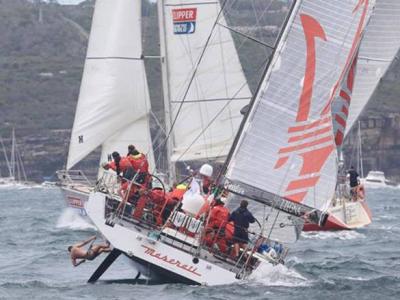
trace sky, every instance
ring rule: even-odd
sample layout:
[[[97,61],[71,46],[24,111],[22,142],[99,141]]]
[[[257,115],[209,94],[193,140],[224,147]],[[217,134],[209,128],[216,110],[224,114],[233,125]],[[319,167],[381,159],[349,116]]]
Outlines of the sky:
[[[85,0],[58,0],[58,3],[63,4],[77,4],[84,1]]]
[[[58,3],[63,4],[77,4],[86,0],[58,0]],[[153,2],[155,2],[155,0],[150,0]]]

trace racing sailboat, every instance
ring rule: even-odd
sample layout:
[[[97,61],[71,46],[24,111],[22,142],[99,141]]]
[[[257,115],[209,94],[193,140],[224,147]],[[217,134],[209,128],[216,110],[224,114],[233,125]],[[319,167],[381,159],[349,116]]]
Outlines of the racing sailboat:
[[[165,128],[157,128],[170,137],[166,148],[168,152],[167,170],[160,170],[168,174],[170,185],[176,180],[175,163],[181,161],[206,160],[214,160],[227,155],[241,121],[240,109],[249,103],[251,94],[230,32],[220,28],[209,38],[209,34],[220,12],[217,6],[205,3],[193,4],[189,1],[159,1],[158,7],[163,91],[164,97]],[[109,161],[113,150],[124,154],[128,145],[133,144],[147,156],[152,170],[156,170],[156,164],[160,158],[155,161],[149,124],[152,115],[144,62],[141,32],[141,7],[128,3],[133,1],[121,0],[112,4],[99,0],[96,4],[83,78],[73,127],[66,171],[57,172],[63,184],[67,206],[78,209],[81,215],[86,215],[84,205],[93,186],[81,170],[70,170],[75,165],[94,149],[101,145],[102,149],[101,162]],[[174,6],[185,3],[193,8],[189,10],[169,9]],[[122,14],[119,9],[125,6],[131,9]],[[219,22],[226,25],[223,16],[219,16]],[[110,41],[108,47],[104,48],[103,41]],[[131,32],[127,30],[134,27],[135,31]],[[111,11],[113,19],[108,18]],[[203,50],[207,44],[207,52]]]
[[[400,2],[391,0],[378,0],[375,5],[374,10],[363,35],[359,49],[345,78],[340,87],[340,92],[332,106],[332,116],[334,120],[335,141],[339,159],[344,139],[349,133],[365,106],[371,98],[380,81],[395,58],[400,47]],[[321,227],[314,224],[306,224],[303,230],[336,230],[360,228],[371,223],[371,213],[366,203],[364,187],[360,185],[350,196],[349,189],[346,185],[346,174],[343,161],[339,161],[340,170],[338,176],[338,183],[335,196],[332,200],[328,209],[329,215],[328,221],[325,226]]]
[[[121,253],[139,264],[148,275],[156,275],[178,282],[209,285],[229,284],[248,278],[262,264],[277,265],[284,260],[289,245],[298,239],[304,219],[314,223],[324,223],[328,202],[335,194],[337,166],[337,155],[332,114],[332,104],[339,92],[339,87],[351,66],[357,51],[361,36],[370,16],[375,1],[357,0],[335,0],[327,2],[322,0],[300,0],[293,3],[265,73],[228,154],[223,171],[219,176],[217,192],[222,190],[232,203],[237,198],[250,200],[250,207],[261,222],[249,229],[250,241],[242,250],[239,258],[214,247],[209,247],[203,242],[208,219],[198,219],[189,211],[176,208],[162,225],[154,224],[151,209],[146,211],[144,218],[131,217],[135,207],[128,204],[120,211],[121,198],[115,193],[116,186],[107,186],[109,174],[105,174],[90,197],[86,207],[89,216],[102,235],[110,242],[114,249],[98,268],[89,281],[96,281]],[[195,18],[201,18],[204,7],[213,7],[220,17],[224,15],[219,2],[205,2],[194,11],[197,2],[167,0],[162,2],[173,17],[164,22],[174,23],[174,34],[193,34],[199,27]],[[274,255],[269,252],[260,251],[261,246],[271,247],[278,244]],[[216,24],[209,32],[210,37],[216,28],[227,31]],[[200,112],[195,111],[185,117],[196,118]],[[134,4],[129,1],[122,1],[129,7]]]

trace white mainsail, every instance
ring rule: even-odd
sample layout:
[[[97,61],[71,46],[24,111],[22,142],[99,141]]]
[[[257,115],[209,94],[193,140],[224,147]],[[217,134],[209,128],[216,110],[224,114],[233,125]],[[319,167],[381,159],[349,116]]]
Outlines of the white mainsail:
[[[150,165],[154,167],[154,162],[149,124],[150,101],[144,64],[142,59],[141,18],[141,1],[123,0],[114,1],[106,0],[97,0],[92,25],[88,49],[77,108],[72,132],[67,165],[67,169],[71,168],[96,148],[102,144],[102,160],[107,160],[112,151],[117,151],[124,155],[127,150],[128,144],[133,144],[142,152],[147,153]]]
[[[400,1],[396,0],[377,0],[373,13],[368,24],[361,42],[357,64],[357,69],[354,81],[354,90],[351,98],[351,102],[345,134],[347,135],[356,121],[378,85],[380,80],[384,75],[398,52],[400,47]],[[346,120],[346,115],[341,116]]]
[[[275,52],[268,70],[255,98],[243,129],[229,161],[225,175],[230,189],[249,198],[274,200],[276,198],[286,199],[284,211],[296,210],[296,203],[323,211],[334,194],[336,182],[336,154],[332,128],[331,105],[348,70],[357,51],[362,32],[370,16],[374,1],[362,0],[333,0],[328,2],[321,0],[305,0],[296,2],[290,19]]]
[[[249,101],[251,96],[235,47],[230,31],[226,28],[217,24],[226,25],[219,1],[164,0],[159,2],[161,53],[164,58],[163,63],[164,94],[166,114],[167,132],[173,125],[170,154],[172,161],[207,159],[226,156],[232,143],[242,119],[240,111]]]

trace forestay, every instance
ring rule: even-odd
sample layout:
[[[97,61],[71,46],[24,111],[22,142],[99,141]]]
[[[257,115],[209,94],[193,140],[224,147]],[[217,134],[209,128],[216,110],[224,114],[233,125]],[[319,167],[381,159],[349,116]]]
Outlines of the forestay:
[[[150,161],[154,161],[151,148],[151,140],[148,119],[150,105],[148,89],[142,54],[141,31],[141,1],[121,0],[117,1],[97,0],[94,15],[84,71],[72,134],[67,165],[68,170],[97,147],[103,145],[102,160],[112,152],[116,150],[125,155],[128,144],[135,144],[140,151],[144,152],[148,151]]]
[[[240,111],[249,101],[251,96],[235,47],[230,31],[219,25],[214,26],[215,23],[226,25],[219,1],[212,0],[206,1],[166,0],[161,2],[160,14],[162,14],[161,39],[165,47],[161,52],[165,54],[164,67],[164,76],[166,87],[164,91],[166,101],[167,121],[168,128],[173,124],[172,141],[172,161],[211,158],[224,156],[228,153],[242,118]]]
[[[377,0],[375,6],[375,8],[365,31],[360,47],[353,93],[347,122],[346,135],[347,135],[375,90],[381,78],[383,77],[391,63],[394,59],[400,47],[400,1],[396,0]],[[342,115],[343,119],[347,116]]]
[[[296,2],[291,17],[275,52],[268,70],[255,98],[245,125],[230,160],[225,174],[231,190],[250,197],[262,199],[277,195],[276,199],[288,199],[294,206],[288,210],[296,210],[294,203],[300,203],[309,207],[324,210],[334,194],[336,182],[336,155],[331,116],[331,104],[337,94],[357,51],[363,29],[368,21],[374,2],[366,0],[305,0]]]

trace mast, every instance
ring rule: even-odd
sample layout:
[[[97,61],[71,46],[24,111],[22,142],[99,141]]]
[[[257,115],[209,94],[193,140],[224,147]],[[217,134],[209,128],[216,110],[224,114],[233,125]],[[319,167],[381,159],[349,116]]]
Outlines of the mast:
[[[7,152],[5,146],[5,145],[1,136],[0,137],[0,143],[2,147],[2,149],[5,159],[7,167],[9,174],[10,177],[12,177],[12,171],[10,162],[8,158]]]
[[[361,121],[358,121],[358,161],[360,174],[361,178],[364,178],[363,164],[362,147],[361,130],[361,125],[360,127]]]
[[[15,152],[15,129],[13,126],[12,131],[12,137],[11,135],[12,140],[11,153],[10,159],[11,171],[10,176],[15,178],[15,163],[16,159]]]
[[[173,150],[174,143],[172,134],[170,134],[172,121],[171,109],[170,98],[171,98],[169,84],[167,50],[166,44],[166,40],[164,6],[164,0],[159,0],[157,4],[159,24],[160,49],[162,76],[163,95],[164,105],[164,115],[165,129],[167,141],[166,145],[167,153],[168,176],[170,186],[176,179],[176,170],[175,163],[171,161]]]

